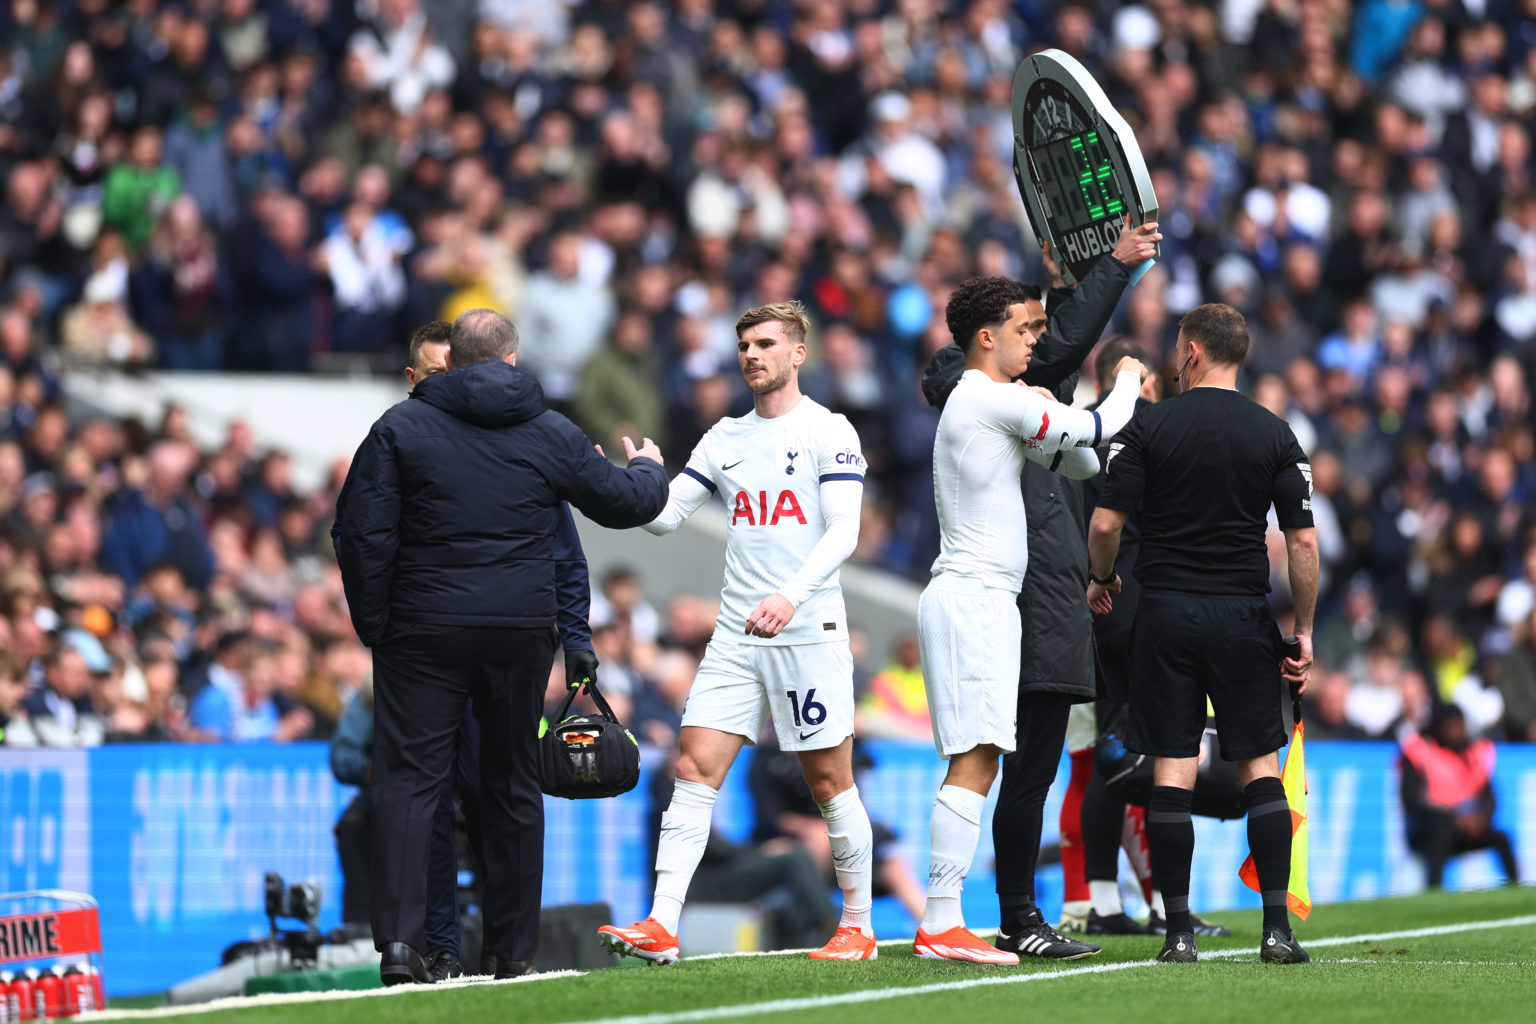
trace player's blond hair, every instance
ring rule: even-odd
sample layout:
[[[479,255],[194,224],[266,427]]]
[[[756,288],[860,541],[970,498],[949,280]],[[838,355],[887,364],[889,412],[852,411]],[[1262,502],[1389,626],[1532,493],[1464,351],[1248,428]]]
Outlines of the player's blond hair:
[[[768,322],[778,322],[782,324],[786,336],[792,343],[803,344],[811,328],[811,319],[803,303],[797,300],[758,306],[747,310],[739,317],[735,328],[738,339],[750,328]]]

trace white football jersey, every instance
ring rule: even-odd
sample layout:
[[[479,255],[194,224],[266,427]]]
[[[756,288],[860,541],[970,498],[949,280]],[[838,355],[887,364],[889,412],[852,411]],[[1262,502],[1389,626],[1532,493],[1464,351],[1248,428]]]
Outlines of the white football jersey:
[[[1072,478],[1084,479],[1097,473],[1098,463],[1092,448],[1124,426],[1130,417],[1140,383],[1137,373],[1120,373],[1114,390],[1098,411],[1076,409],[1050,401],[1017,384],[996,382],[979,369],[966,370],[946,401],[936,434],[933,463],[935,500],[941,532],[941,552],[931,568],[934,576],[944,573],[981,580],[988,586],[1019,592],[1028,564],[1026,516],[1020,478],[1026,458]]]
[[[802,567],[825,532],[820,487],[822,481],[863,481],[866,467],[857,434],[848,420],[806,397],[789,413],[767,420],[754,412],[721,421],[702,437],[683,472],[722,497],[728,514],[724,585],[715,638],[738,643],[789,645],[848,640],[846,613],[837,571],[797,607],[789,624],[773,639],[746,635],[746,619],[764,598],[776,592]]]

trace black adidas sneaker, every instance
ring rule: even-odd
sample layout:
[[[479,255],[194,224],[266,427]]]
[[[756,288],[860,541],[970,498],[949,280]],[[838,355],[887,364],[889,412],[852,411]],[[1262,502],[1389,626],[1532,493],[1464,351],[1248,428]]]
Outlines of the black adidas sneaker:
[[[1038,910],[1031,913],[1017,933],[1009,935],[999,929],[994,944],[996,948],[1021,955],[1045,959],[1073,960],[1091,956],[1101,952],[1101,947],[1092,943],[1067,939],[1043,920]]]
[[[1090,911],[1087,921],[1086,933],[1092,935],[1148,935],[1159,934],[1161,930],[1156,930],[1132,918],[1124,912],[1110,915],[1100,915],[1095,911]]]

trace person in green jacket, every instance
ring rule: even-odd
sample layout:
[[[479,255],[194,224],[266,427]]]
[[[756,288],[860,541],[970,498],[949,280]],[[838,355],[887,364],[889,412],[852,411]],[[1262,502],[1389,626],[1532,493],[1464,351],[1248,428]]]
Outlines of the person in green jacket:
[[[115,165],[107,174],[101,206],[104,225],[120,230],[131,252],[137,254],[143,250],[155,224],[181,190],[180,178],[175,170],[162,166],[163,147],[161,132],[156,128],[146,126],[139,129],[133,136],[128,162]]]
[[[593,439],[617,450],[615,438],[624,434],[664,439],[667,432],[667,404],[661,379],[660,358],[653,345],[651,323],[642,313],[629,311],[619,317],[610,340],[589,359],[580,371],[573,410],[574,418]]]

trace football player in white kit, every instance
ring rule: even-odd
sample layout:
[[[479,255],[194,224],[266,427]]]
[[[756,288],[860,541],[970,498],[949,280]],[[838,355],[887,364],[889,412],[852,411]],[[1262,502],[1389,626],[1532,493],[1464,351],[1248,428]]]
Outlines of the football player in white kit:
[[[956,289],[946,307],[946,322],[954,339],[966,352],[966,370],[943,408],[934,447],[934,485],[942,547],[919,603],[919,637],[936,747],[949,766],[932,813],[929,891],[914,950],[918,957],[990,964],[1018,964],[1017,953],[995,948],[965,928],[959,898],[975,852],[986,797],[997,774],[1000,756],[1014,750],[1021,635],[1017,601],[1028,561],[1025,510],[1019,480],[1026,458],[1072,478],[1087,479],[1099,471],[1094,447],[1129,422],[1146,368],[1129,357],[1118,364],[1114,390],[1096,412],[1059,404],[1047,391],[1012,382],[1027,368],[1037,335],[1028,328],[1045,317],[1038,290],[1003,277],[973,278]]]
[[[755,399],[752,413],[718,422],[696,446],[684,471],[672,480],[669,505],[645,530],[669,534],[713,494],[721,494],[729,513],[720,618],[689,695],[683,717],[675,792],[662,820],[656,859],[657,877],[652,914],[629,928],[605,926],[598,931],[603,945],[615,952],[665,964],[678,960],[678,923],[688,885],[702,857],[719,788],[743,743],[754,742],[771,714],[781,749],[797,752],[807,781],[827,823],[835,872],[845,903],[835,935],[812,959],[871,960],[878,954],[870,922],[872,894],[872,830],[855,785],[851,757],[854,714],[852,659],[838,569],[857,545],[865,464],[856,433],[846,418],[801,395],[798,378],[810,320],[799,301],[751,308],[737,322],[739,368]]]

